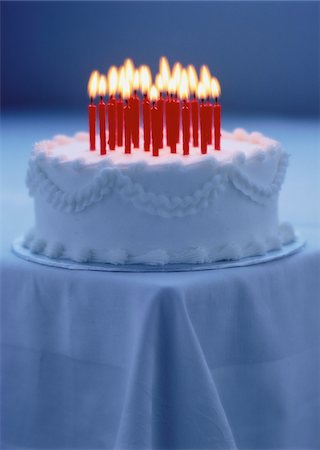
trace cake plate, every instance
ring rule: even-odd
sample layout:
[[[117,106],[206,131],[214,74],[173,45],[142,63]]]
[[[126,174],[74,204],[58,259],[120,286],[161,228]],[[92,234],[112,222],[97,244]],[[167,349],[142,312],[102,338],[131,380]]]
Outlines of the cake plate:
[[[248,266],[265,263],[283,258],[296,253],[304,247],[306,241],[298,235],[295,241],[283,246],[280,250],[276,250],[268,252],[264,255],[243,258],[239,260],[231,261],[220,261],[211,263],[195,264],[169,264],[161,266],[138,264],[117,265],[104,263],[79,263],[65,259],[53,259],[40,254],[35,254],[23,246],[23,238],[17,238],[12,245],[12,249],[15,254],[25,260],[48,266],[73,270],[99,271],[116,272],[174,272],[193,271],[212,270]]]

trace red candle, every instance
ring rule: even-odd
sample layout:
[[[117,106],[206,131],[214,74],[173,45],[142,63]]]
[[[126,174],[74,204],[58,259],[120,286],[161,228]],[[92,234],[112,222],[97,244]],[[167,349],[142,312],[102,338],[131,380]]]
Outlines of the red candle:
[[[199,104],[197,99],[196,98],[195,94],[194,93],[194,97],[191,102],[192,120],[192,128],[193,142],[193,146],[197,148],[199,144],[198,139],[199,119]]]
[[[216,96],[216,100],[215,103],[213,107],[214,113],[214,137],[215,143],[214,141],[215,150],[220,150],[221,129],[221,106],[218,102],[218,98]]]
[[[161,132],[161,123],[160,112],[156,104],[158,97],[158,91],[156,87],[152,85],[150,92],[150,100],[152,101],[151,116],[151,120],[152,142],[152,150],[153,156],[159,156],[159,152]]]
[[[159,148],[162,149],[163,147],[163,134],[164,116],[164,100],[162,96],[162,93],[160,92],[159,98],[157,102],[157,106],[159,113],[159,119],[160,123],[159,127]]]
[[[190,110],[187,102],[185,98],[184,100],[184,104],[182,108],[182,120],[183,140],[183,155],[189,155],[189,150],[190,130]]]
[[[122,98],[120,93],[119,96],[119,97],[116,103],[117,119],[117,144],[119,147],[123,146],[123,103]]]
[[[213,107],[214,125],[214,146],[215,150],[220,150],[221,128],[221,106],[218,102],[218,98],[221,92],[221,89],[220,84],[217,78],[213,77],[211,80],[211,96],[215,99],[215,103]]]
[[[105,156],[106,152],[106,105],[103,99],[103,95],[102,97],[101,95],[100,100],[98,107],[99,113],[100,136],[100,154]]]
[[[107,105],[108,121],[109,138],[108,142],[110,151],[111,150],[115,150],[116,138],[116,101],[112,94],[109,99],[109,101]]]
[[[93,98],[91,96],[90,103],[88,106],[88,113],[89,125],[90,145],[90,151],[94,151],[96,147],[96,141],[95,143],[96,135],[96,106],[93,102]]]
[[[169,144],[171,153],[176,153],[176,149],[175,122],[175,101],[173,97],[173,94],[170,94],[170,99],[167,105],[168,121],[168,132]]]
[[[125,139],[125,153],[130,155],[131,151],[131,141],[132,125],[132,121],[131,108],[129,105],[128,100],[126,100],[126,104],[124,110],[124,119]]]
[[[174,114],[174,132],[175,142],[178,143],[179,143],[180,139],[180,103],[176,93],[174,100],[174,104],[173,108]]]
[[[207,117],[207,141],[208,145],[212,145],[212,134],[213,116],[213,109],[209,99],[209,97],[208,96],[206,105]]]
[[[99,75],[98,71],[93,71],[90,76],[88,84],[88,92],[90,100],[90,104],[88,106],[88,120],[89,128],[90,146],[90,150],[94,151],[96,147],[96,107],[93,102],[94,98],[97,94],[99,81]]]
[[[106,105],[104,101],[103,97],[106,93],[107,89],[107,81],[105,76],[101,74],[99,81],[98,94],[99,92],[100,97],[100,101],[98,107],[99,117],[100,139],[100,154],[105,156],[106,152]]]
[[[170,146],[170,138],[169,133],[170,127],[169,123],[170,121],[169,116],[170,118],[170,107],[169,105],[170,101],[170,97],[168,91],[167,94],[164,105],[165,113],[166,131],[166,140],[167,146]]]
[[[154,101],[151,110],[151,117],[152,137],[152,152],[153,156],[159,156],[159,146],[160,126],[159,128],[160,123],[159,118],[160,120],[159,111]]]
[[[140,100],[137,94],[137,92],[135,89],[134,94],[131,98],[131,106],[132,128],[132,140],[134,147],[135,148],[139,148],[139,136],[140,116],[139,118],[140,110]]]
[[[143,107],[143,115],[144,135],[144,150],[146,151],[150,151],[150,103],[148,99],[147,94],[144,94]]]
[[[204,99],[201,99],[200,110],[200,126],[201,146],[201,153],[206,155],[207,151],[207,137],[206,118],[206,108],[204,103]]]

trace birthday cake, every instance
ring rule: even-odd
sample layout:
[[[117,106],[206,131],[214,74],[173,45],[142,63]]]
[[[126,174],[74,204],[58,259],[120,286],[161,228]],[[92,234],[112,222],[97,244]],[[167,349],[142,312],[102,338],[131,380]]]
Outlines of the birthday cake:
[[[218,101],[220,86],[217,78],[211,78],[207,66],[202,66],[199,82],[193,65],[185,69],[176,64],[171,72],[166,59],[162,58],[156,85],[152,85],[151,73],[147,66],[141,66],[140,71],[135,70],[130,59],[118,70],[113,66],[108,73],[108,78],[95,71],[90,78],[88,89],[90,103],[88,107],[89,133],[81,132],[72,137],[59,135],[50,140],[37,143],[31,155],[26,185],[34,199],[35,227],[24,237],[24,246],[34,253],[42,254],[51,258],[94,263],[163,265],[170,264],[198,264],[224,260],[236,260],[277,250],[295,239],[294,231],[289,224],[278,224],[278,197],[286,172],[288,157],[277,142],[257,132],[248,133],[242,129],[221,133],[221,107]],[[143,126],[140,130],[140,100],[136,90],[141,85]],[[93,101],[97,92],[101,97],[97,108]],[[100,133],[96,136],[96,118],[98,112]],[[108,87],[109,103],[103,102]],[[95,147],[100,138],[100,149]],[[189,88],[194,99],[189,98]],[[210,103],[210,94],[215,103]]]
[[[30,161],[27,182],[30,192],[34,199],[35,215],[35,228],[24,238],[24,245],[35,253],[40,253],[53,258],[64,258],[81,262],[100,262],[116,264],[133,264],[138,263],[160,265],[175,263],[202,263],[223,260],[234,260],[255,255],[262,255],[295,239],[292,227],[287,224],[278,225],[278,195],[286,173],[288,157],[278,143],[255,132],[250,134],[238,128],[232,133],[222,132],[221,151],[202,155],[198,148],[191,148],[189,157],[185,159],[179,146],[174,156],[167,147],[162,150],[161,158],[153,158],[151,154],[138,149],[128,157],[117,151],[111,152],[103,159],[95,152],[88,151],[88,133],[78,133],[74,137],[56,136],[53,140],[36,143]]]

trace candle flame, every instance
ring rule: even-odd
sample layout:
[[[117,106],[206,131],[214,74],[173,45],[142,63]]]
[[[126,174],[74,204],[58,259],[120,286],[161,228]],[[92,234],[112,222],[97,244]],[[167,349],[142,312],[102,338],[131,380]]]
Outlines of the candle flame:
[[[126,81],[130,82],[127,80],[124,66],[120,66],[118,70],[118,79],[117,92],[122,95],[123,86],[125,81]]]
[[[142,65],[140,68],[140,88],[142,93],[144,94],[148,94],[150,87],[152,83],[152,77],[151,72],[149,67],[145,65]]]
[[[177,87],[178,86],[179,86],[181,76],[182,68],[181,64],[180,62],[176,62],[173,67],[172,72],[172,76],[174,79]]]
[[[140,80],[139,71],[137,68],[134,72],[133,84],[133,88],[134,90],[138,90],[140,85]]]
[[[162,77],[160,73],[158,73],[155,79],[155,83],[157,88],[159,92],[162,92],[164,89],[163,85],[164,85]]]
[[[150,91],[150,100],[153,102],[157,101],[158,97],[159,96],[157,87],[154,85],[152,85]]]
[[[124,79],[121,86],[121,94],[123,99],[127,100],[130,96],[131,92],[129,80],[128,81],[125,77]]]
[[[169,94],[175,94],[176,90],[176,84],[174,78],[170,78],[168,85],[168,90]]]
[[[134,78],[134,74],[135,68],[133,62],[130,58],[127,58],[124,63],[125,75],[131,86],[132,86]]]
[[[204,85],[206,91],[205,93],[206,95],[210,95],[211,89],[211,85],[210,87],[211,81],[211,76],[209,68],[206,65],[202,65],[200,71],[200,80]]]
[[[198,78],[196,70],[194,66],[193,65],[189,65],[188,68],[188,77],[189,85],[190,89],[193,94],[196,92],[198,83]]]
[[[108,72],[107,76],[108,80],[109,92],[110,95],[115,95],[116,91],[117,91],[118,81],[118,71],[116,67],[115,66],[111,66]]]
[[[213,77],[212,76],[211,83],[211,95],[213,98],[217,98],[219,97],[221,93],[221,89],[220,84],[217,78]]]
[[[206,94],[206,89],[203,83],[199,81],[197,89],[197,93],[198,99],[199,97],[202,101],[205,98]]]
[[[186,100],[188,98],[189,94],[188,77],[186,69],[183,69],[181,73],[181,78],[179,86],[179,96],[182,100]]]
[[[88,93],[89,97],[93,99],[97,94],[99,81],[99,72],[95,70],[95,71],[92,72],[89,78],[88,85]]]
[[[105,96],[107,92],[107,79],[105,75],[101,75],[99,81],[98,92],[99,96]]]
[[[163,90],[168,90],[168,86],[170,78],[170,67],[167,58],[163,56],[163,57],[160,58],[159,67],[159,72],[162,78],[163,84]]]

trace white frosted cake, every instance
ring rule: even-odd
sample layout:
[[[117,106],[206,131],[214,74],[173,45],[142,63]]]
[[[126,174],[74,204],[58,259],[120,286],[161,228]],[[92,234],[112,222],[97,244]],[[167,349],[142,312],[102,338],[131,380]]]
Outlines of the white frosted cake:
[[[74,137],[58,136],[49,141],[43,141],[36,144],[30,159],[27,184],[34,199],[35,217],[35,226],[25,237],[24,244],[31,252],[43,254],[52,258],[61,258],[81,262],[99,262],[117,264],[144,264],[161,265],[175,263],[203,263],[224,260],[234,260],[275,250],[295,239],[292,227],[288,224],[278,224],[278,195],[286,173],[288,157],[277,142],[256,132],[249,134],[240,128],[231,133],[222,132],[221,151],[215,151],[209,147],[206,155],[200,154],[199,148],[191,148],[189,157],[183,157],[181,147],[177,147],[177,154],[170,154],[170,148],[161,149],[159,157],[153,157],[151,152],[146,152],[141,149],[133,149],[131,155],[124,155],[123,147],[109,152],[103,157],[96,151],[88,151],[88,133],[78,133]]]

